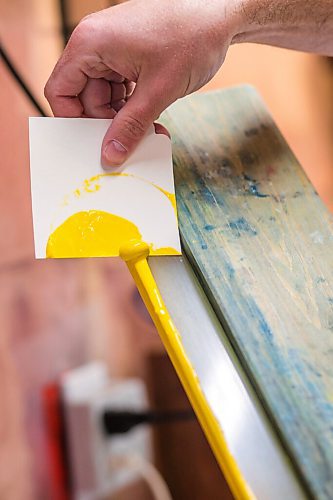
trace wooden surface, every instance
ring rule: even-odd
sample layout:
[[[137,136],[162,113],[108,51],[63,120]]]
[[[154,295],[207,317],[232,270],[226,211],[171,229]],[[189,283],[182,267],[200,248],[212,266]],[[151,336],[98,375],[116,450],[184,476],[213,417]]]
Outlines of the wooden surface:
[[[176,103],[163,119],[172,134],[178,208],[183,244],[211,302],[280,435],[307,484],[317,498],[331,498],[333,487],[333,234],[332,219],[289,149],[255,90],[250,87],[240,87],[223,91],[192,96]]]

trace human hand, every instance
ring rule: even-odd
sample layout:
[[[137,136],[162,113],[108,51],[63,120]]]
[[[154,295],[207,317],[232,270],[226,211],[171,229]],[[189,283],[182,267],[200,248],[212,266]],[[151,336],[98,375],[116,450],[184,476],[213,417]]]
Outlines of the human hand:
[[[105,167],[121,165],[135,148],[150,126],[169,105],[178,99],[200,88],[211,79],[222,64],[233,36],[237,34],[242,21],[236,9],[237,0],[212,0],[208,2],[201,0],[133,0],[96,13],[84,18],[74,31],[45,88],[45,94],[56,117],[76,117],[115,118],[102,143],[102,163]]]

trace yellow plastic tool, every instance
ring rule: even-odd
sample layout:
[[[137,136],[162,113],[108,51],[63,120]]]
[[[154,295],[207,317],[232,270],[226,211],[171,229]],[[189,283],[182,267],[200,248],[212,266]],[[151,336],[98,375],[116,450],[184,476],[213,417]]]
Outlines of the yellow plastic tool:
[[[157,329],[168,354],[208,440],[217,460],[233,494],[236,499],[253,499],[254,497],[244,479],[234,459],[229,450],[222,431],[202,391],[198,378],[185,353],[180,336],[167,310],[150,269],[147,260],[149,253],[149,246],[141,241],[132,240],[120,248],[120,256],[126,263],[132,275],[141,296]]]

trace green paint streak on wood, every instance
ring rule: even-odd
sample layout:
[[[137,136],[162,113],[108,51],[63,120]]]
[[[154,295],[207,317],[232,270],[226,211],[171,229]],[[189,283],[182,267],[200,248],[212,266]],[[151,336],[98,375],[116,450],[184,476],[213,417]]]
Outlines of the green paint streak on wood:
[[[188,97],[174,104],[163,117],[163,122],[172,133],[176,188],[181,234],[185,249],[215,310],[285,442],[293,458],[314,495],[321,499],[332,498],[333,484],[333,219],[320,200],[254,89],[245,86],[222,91]]]

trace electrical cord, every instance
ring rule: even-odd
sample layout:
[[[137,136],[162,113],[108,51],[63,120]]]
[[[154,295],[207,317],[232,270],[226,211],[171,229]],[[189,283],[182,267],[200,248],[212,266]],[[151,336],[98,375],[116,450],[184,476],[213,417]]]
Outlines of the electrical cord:
[[[192,420],[196,418],[195,414],[192,409],[188,409],[172,411],[156,411],[150,410],[142,412],[119,410],[105,410],[102,416],[102,421],[104,432],[109,436],[123,434],[128,432],[133,428],[142,424],[167,424],[176,422]],[[110,466],[112,470],[122,468],[120,469],[131,470],[139,474],[149,487],[153,495],[156,500],[172,500],[169,489],[163,477],[154,465],[140,456],[132,454],[110,456]]]
[[[129,431],[136,426],[142,424],[155,424],[168,423],[191,420],[196,418],[192,409],[184,409],[186,410],[168,411],[148,411],[142,412],[115,410],[105,410],[102,417],[103,426],[104,430],[107,435],[123,434]]]
[[[153,495],[156,500],[172,500],[171,494],[166,482],[155,466],[150,462],[134,454],[129,455],[123,455],[112,457],[110,460],[110,466],[113,472],[115,468],[120,468],[136,472],[146,483],[149,487]]]
[[[44,117],[48,116],[48,114],[43,108],[37,100],[30,89],[16,68],[0,41],[0,58],[2,58],[6,67],[11,75],[23,92],[33,105],[39,113],[40,115]]]

